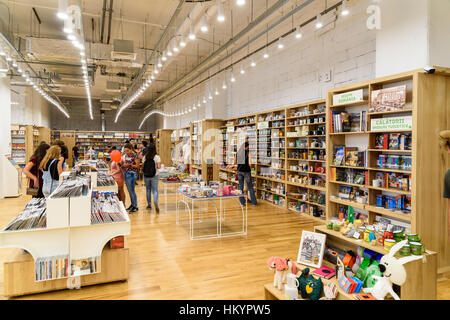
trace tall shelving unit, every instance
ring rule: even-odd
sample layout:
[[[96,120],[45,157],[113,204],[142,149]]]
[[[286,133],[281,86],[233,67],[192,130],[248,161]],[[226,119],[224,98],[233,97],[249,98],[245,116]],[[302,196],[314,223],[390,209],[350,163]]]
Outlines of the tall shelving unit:
[[[217,119],[206,119],[192,122],[190,126],[191,148],[191,173],[201,175],[205,181],[218,180],[219,174],[218,176],[219,169],[220,155],[215,152],[221,141],[220,127],[223,120]]]
[[[168,146],[171,145],[171,135],[174,130],[168,129],[158,129],[156,132],[156,137],[155,135],[157,152],[161,159],[162,164],[167,167],[172,167],[171,150]]]
[[[252,170],[251,174],[253,178],[256,178],[257,153],[257,146],[256,123],[257,121],[256,114],[251,114],[241,117],[228,119],[224,120],[220,128],[222,136],[219,149],[222,151],[219,173],[219,177],[220,181],[234,185],[237,187],[239,185],[236,173],[237,168],[237,164],[235,160],[240,145],[245,142],[245,138],[249,137],[249,164]],[[254,180],[254,188],[256,191],[256,185]]]
[[[305,214],[321,221],[326,219],[326,177],[327,173],[325,164],[326,158],[326,147],[325,100],[320,100],[287,108],[286,132],[287,182],[287,187],[288,209]]]
[[[17,125],[15,124],[11,126],[11,157],[17,164],[20,168],[24,168],[26,164],[26,127],[22,125]]]
[[[420,70],[414,71],[372,80],[330,90],[327,94],[327,128],[332,128],[333,122],[332,112],[343,111],[350,113],[365,111],[366,128],[357,132],[337,132],[331,130],[327,134],[327,172],[342,170],[349,172],[362,172],[365,177],[363,184],[342,182],[336,179],[340,174],[329,174],[327,180],[327,218],[337,217],[345,207],[352,206],[355,210],[367,216],[369,224],[373,222],[381,216],[406,226],[413,233],[418,233],[427,249],[438,252],[438,273],[448,272],[450,268],[450,245],[448,241],[446,201],[442,197],[442,178],[450,164],[449,158],[445,156],[440,148],[438,134],[442,130],[446,130],[450,121],[450,72],[446,70],[429,75]],[[406,102],[403,110],[391,111],[369,111],[370,101],[375,90],[397,87],[406,85]],[[345,164],[341,166],[335,165],[336,152],[339,146],[353,147],[366,152],[366,159],[362,165],[353,166]],[[412,119],[412,128],[399,130],[394,129],[379,131],[372,128],[371,121],[396,117],[407,118],[409,115]],[[403,169],[380,168],[377,164],[389,155],[411,157],[411,170]],[[411,135],[410,147],[392,149],[390,144],[380,148],[381,134],[387,134],[390,140],[403,135]],[[390,210],[380,206],[380,200],[382,195],[411,202],[407,209]],[[333,104],[333,96],[354,91],[363,90],[362,100],[343,104]],[[341,186],[353,188],[355,194],[359,194],[358,200],[342,198]],[[386,174],[390,177],[385,180],[386,185],[374,185],[373,180]],[[366,194],[367,200],[363,201]]]
[[[170,155],[172,163],[174,166],[181,163],[184,163],[183,154],[182,156],[183,141],[186,137],[190,139],[190,127],[183,127],[185,128],[174,129],[171,134],[170,136],[171,142]]]

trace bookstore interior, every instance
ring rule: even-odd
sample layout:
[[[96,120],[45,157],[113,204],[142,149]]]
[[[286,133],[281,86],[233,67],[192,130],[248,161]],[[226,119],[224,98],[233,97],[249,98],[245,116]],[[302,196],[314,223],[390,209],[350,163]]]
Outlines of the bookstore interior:
[[[0,95],[2,115],[0,121],[0,299],[106,300],[450,300],[450,1],[446,0],[119,0],[24,0],[0,2]]]

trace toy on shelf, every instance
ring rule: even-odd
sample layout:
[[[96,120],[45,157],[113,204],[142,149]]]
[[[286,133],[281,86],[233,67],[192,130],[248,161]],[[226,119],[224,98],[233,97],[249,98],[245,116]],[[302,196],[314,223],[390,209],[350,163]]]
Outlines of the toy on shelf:
[[[383,276],[373,276],[373,278],[377,280],[375,284],[372,288],[364,288],[363,292],[372,294],[377,300],[384,300],[386,295],[389,293],[395,300],[400,300],[400,298],[394,291],[392,287],[393,284],[400,286],[405,283],[407,276],[406,271],[403,265],[409,262],[420,259],[424,259],[423,256],[412,256],[396,259],[394,255],[403,247],[407,244],[408,240],[403,240],[392,247],[389,253],[383,256],[378,267],[383,274]]]
[[[300,277],[298,278],[299,284],[299,289],[301,293],[302,298],[307,299],[305,298],[309,298],[312,300],[318,300],[320,297],[322,290],[323,285],[322,282],[321,278],[316,279],[311,275],[309,273],[309,268],[305,268],[302,272]]]
[[[269,266],[269,269],[275,272],[273,286],[279,290],[283,289],[282,288],[282,286],[286,281],[286,272],[288,268],[288,264],[286,260],[282,258],[273,256],[274,257],[270,257],[267,261],[267,265]]]

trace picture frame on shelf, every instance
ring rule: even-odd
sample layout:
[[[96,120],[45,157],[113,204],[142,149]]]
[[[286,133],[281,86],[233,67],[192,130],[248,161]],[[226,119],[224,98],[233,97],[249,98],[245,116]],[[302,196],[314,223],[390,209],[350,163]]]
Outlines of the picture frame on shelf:
[[[323,258],[326,239],[326,235],[321,233],[317,233],[309,231],[304,230],[302,233],[297,260],[297,263],[303,264],[309,266],[316,268],[320,268],[322,266],[322,262]]]

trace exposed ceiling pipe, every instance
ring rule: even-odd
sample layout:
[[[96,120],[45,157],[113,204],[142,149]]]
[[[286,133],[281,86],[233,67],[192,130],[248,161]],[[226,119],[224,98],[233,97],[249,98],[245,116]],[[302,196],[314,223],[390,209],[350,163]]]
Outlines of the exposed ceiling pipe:
[[[102,17],[101,23],[101,27],[100,42],[103,43],[104,27],[105,21],[106,5],[106,1],[108,0],[103,0]]]
[[[223,45],[196,66],[187,74],[175,81],[173,85],[158,96],[155,100],[157,102],[167,95],[180,87],[191,78],[193,74],[211,62],[220,54],[226,50],[233,45],[243,37],[253,30],[259,24],[287,3],[290,1],[288,0],[279,0],[258,17],[249,24],[241,31],[234,37],[230,39]],[[300,6],[311,3],[314,0],[308,0]]]
[[[112,11],[113,5],[113,0],[110,0],[109,12],[108,29],[107,44],[109,44],[110,40],[111,23],[112,21],[112,15],[113,9]]]

